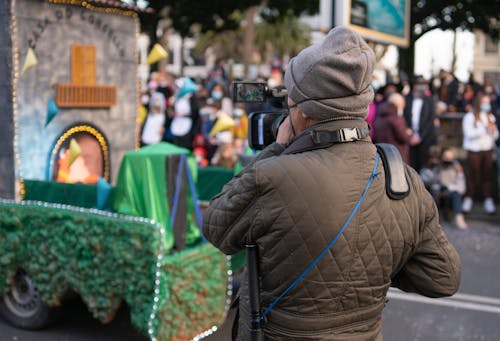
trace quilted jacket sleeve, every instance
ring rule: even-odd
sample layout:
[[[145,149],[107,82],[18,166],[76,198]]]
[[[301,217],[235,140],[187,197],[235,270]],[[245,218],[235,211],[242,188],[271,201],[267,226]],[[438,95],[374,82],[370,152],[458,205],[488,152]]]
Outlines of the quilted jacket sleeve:
[[[417,293],[429,297],[440,297],[453,295],[458,289],[460,284],[461,268],[460,259],[457,252],[447,239],[439,223],[439,216],[437,208],[431,196],[423,187],[420,181],[417,179],[417,185],[415,189],[422,200],[421,210],[420,212],[422,219],[418,238],[412,255],[400,271],[393,278],[392,285],[399,288],[404,291]]]
[[[256,181],[256,166],[258,161],[281,154],[285,148],[282,145],[274,143],[265,149],[243,170],[224,187],[221,192],[212,199],[204,215],[203,226],[203,232],[206,239],[226,254],[233,254],[243,249],[249,238],[248,234],[252,225],[253,218],[255,217],[256,203],[258,199],[260,190]]]

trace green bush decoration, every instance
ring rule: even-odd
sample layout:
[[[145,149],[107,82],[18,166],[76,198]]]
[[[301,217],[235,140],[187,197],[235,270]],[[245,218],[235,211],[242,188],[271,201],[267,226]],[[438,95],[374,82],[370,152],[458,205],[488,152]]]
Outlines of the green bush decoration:
[[[10,281],[18,269],[24,269],[31,277],[42,299],[50,306],[60,305],[65,293],[70,289],[79,294],[94,317],[105,323],[111,321],[123,300],[130,308],[132,324],[146,335],[153,304],[157,256],[160,248],[160,233],[155,222],[137,218],[96,214],[98,211],[71,209],[44,204],[21,204],[0,200],[0,294],[4,294],[8,289]],[[160,274],[161,280],[157,315],[153,323],[154,333],[159,340],[186,340],[219,323],[223,318],[226,299],[227,275],[227,262],[225,256],[209,244],[199,244],[181,252],[163,255]]]
[[[184,251],[168,256],[161,272],[165,274],[162,289],[165,289],[164,295],[170,297],[161,302],[158,315],[157,335],[160,340],[190,340],[201,332],[219,324],[223,318],[226,301],[227,275],[224,281],[222,275],[228,271],[226,257],[208,243],[199,248]],[[199,325],[208,327],[200,330]],[[214,273],[221,274],[221,276],[213,276]],[[180,273],[184,276],[171,275]]]

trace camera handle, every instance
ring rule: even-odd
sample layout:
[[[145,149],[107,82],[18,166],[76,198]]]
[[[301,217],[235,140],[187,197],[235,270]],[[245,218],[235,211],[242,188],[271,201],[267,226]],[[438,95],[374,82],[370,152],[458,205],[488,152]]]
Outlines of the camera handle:
[[[256,244],[246,245],[246,257],[248,276],[249,301],[251,316],[251,327],[250,331],[251,341],[263,341],[263,334],[261,326],[261,320],[259,319],[260,313],[260,290],[259,285],[258,262],[258,248]]]

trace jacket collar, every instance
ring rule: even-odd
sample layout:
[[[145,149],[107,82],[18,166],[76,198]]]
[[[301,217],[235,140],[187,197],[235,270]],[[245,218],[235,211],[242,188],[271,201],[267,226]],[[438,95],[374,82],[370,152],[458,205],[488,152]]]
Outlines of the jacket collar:
[[[347,128],[362,129],[369,129],[366,121],[358,119],[346,119],[344,120],[336,120],[319,122],[311,126],[294,138],[286,148],[282,154],[294,154],[312,150],[328,148],[334,144],[330,142],[315,142],[313,138],[314,132],[335,131]],[[365,141],[371,141],[370,137],[368,136],[359,139]]]

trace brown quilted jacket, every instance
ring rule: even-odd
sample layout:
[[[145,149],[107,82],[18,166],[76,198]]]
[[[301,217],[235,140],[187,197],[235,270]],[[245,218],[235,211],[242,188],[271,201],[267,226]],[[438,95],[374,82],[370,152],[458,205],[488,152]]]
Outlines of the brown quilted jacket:
[[[460,262],[458,254],[448,241],[439,224],[436,206],[414,169],[406,167],[406,174],[410,187],[410,194],[402,200],[392,200],[386,195],[383,165],[380,161],[377,169],[379,176],[373,183],[353,220],[333,247],[305,278],[280,301],[267,317],[263,328],[267,340],[381,340],[381,313],[385,303],[387,291],[391,285],[405,291],[414,292],[430,297],[450,296],[457,291],[460,283]],[[265,149],[256,160],[225,186],[220,194],[213,198],[205,215],[203,230],[206,238],[224,253],[233,254],[245,248],[245,243],[253,241],[259,246],[261,284],[261,307],[265,308],[310,264],[340,229],[358,200],[370,176],[375,160],[376,148],[368,138],[355,142],[336,144],[323,148],[282,156],[284,147],[274,144]],[[243,278],[240,300],[240,318],[238,339],[248,340],[249,314],[246,277]],[[366,123],[359,121],[336,121],[313,128],[331,130],[343,127],[364,127]]]

